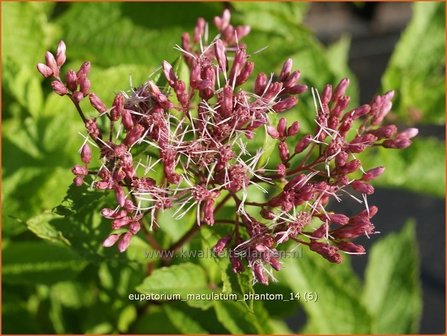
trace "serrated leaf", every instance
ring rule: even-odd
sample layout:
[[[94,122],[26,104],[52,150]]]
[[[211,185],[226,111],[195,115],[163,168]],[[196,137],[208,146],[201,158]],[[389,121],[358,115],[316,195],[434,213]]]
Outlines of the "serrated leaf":
[[[54,243],[61,243],[69,246],[70,242],[65,238],[61,232],[57,230],[51,225],[48,223],[53,219],[61,217],[51,212],[47,212],[36,216],[30,219],[26,223],[26,225],[30,231],[31,231],[35,234],[40,238],[47,240]]]
[[[186,314],[182,311],[168,304],[162,306],[164,311],[173,325],[183,334],[208,334],[209,332],[202,327],[199,323],[194,320],[192,316]]]
[[[372,321],[368,311],[358,296],[358,279],[348,264],[335,265],[331,264],[315,253],[307,250],[302,258],[298,259],[290,258],[284,260],[284,267],[278,274],[279,278],[287,282],[294,293],[299,293],[303,308],[308,315],[309,324],[306,328],[306,332],[314,334],[329,334],[370,333]],[[316,293],[317,301],[304,302],[303,298],[306,293]],[[331,318],[321,318],[329,315]]]
[[[398,43],[394,51],[387,69],[381,80],[384,90],[395,89],[397,94],[394,103],[394,110],[400,121],[414,123],[418,122],[443,124],[445,117],[445,80],[444,76],[445,60],[445,2],[415,2],[413,6],[413,17]]]
[[[251,311],[247,310],[246,306],[241,303],[243,302],[233,301],[222,301],[216,300],[214,303],[214,308],[218,319],[223,326],[232,334],[262,334],[269,333],[271,330],[267,328],[266,321],[259,318],[256,311]]]
[[[136,289],[138,292],[146,294],[178,294],[189,306],[204,308],[204,309],[208,308],[211,303],[200,300],[187,300],[189,295],[212,293],[208,286],[205,272],[202,267],[192,263],[182,263],[182,264],[165,267],[156,270],[141,283]]]
[[[365,276],[365,285],[362,295],[362,300],[374,318],[372,333],[385,334],[408,334],[417,333],[422,306],[421,287],[419,277],[419,261],[414,222],[409,221],[399,233],[390,234],[375,244],[371,250]]]
[[[33,284],[37,283],[50,284],[60,281],[72,279],[85,267],[86,263],[75,253],[72,250],[62,246],[49,244],[49,243],[39,241],[37,242],[15,242],[3,251],[3,264],[2,271],[4,281],[10,283],[29,283]]]
[[[192,29],[197,19],[197,12],[200,4],[195,4],[115,3],[77,3],[72,5],[57,21],[63,28],[65,32],[65,41],[71,50],[71,55],[77,58],[83,59],[87,58],[95,64],[106,66],[122,64],[143,64],[152,68],[159,66],[164,59],[169,60],[179,55],[173,48],[178,42],[183,31]],[[202,4],[200,9],[202,13],[206,13],[210,16],[217,15],[220,10],[218,4]],[[182,16],[174,15],[165,15],[170,12],[181,12]],[[84,29],[77,29],[80,25]]]

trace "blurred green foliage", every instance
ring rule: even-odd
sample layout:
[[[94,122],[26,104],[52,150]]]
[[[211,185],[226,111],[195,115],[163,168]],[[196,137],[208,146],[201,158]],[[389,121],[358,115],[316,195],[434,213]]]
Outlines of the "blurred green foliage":
[[[251,286],[250,275],[233,275],[226,260],[216,258],[175,261],[173,267],[156,269],[152,276],[145,279],[147,260],[144,256],[150,248],[142,236],[134,240],[126,254],[120,256],[114,249],[104,250],[99,243],[107,234],[108,226],[96,211],[107,202],[107,195],[71,187],[71,167],[78,162],[78,151],[83,139],[77,134],[83,128],[75,110],[62,98],[50,93],[47,81],[42,80],[35,69],[35,64],[43,59],[45,50],[52,50],[59,39],[64,39],[68,47],[68,66],[76,69],[85,59],[93,62],[91,77],[94,89],[109,105],[115,92],[145,81],[164,59],[173,62],[177,56],[174,47],[183,31],[192,31],[197,17],[202,16],[209,21],[225,7],[220,3],[2,3],[3,174],[2,179],[3,265],[3,333],[290,333],[282,319],[295,313],[301,302],[182,302],[152,304],[146,311],[144,303],[129,301],[128,294],[158,290],[178,292],[181,288],[244,294],[258,292],[283,293],[313,291],[319,294],[318,302],[303,302],[309,322],[299,331],[309,333],[416,333],[421,308],[420,287],[418,280],[418,258],[413,225],[408,223],[401,233],[390,235],[378,242],[371,252],[364,283],[353,273],[348,260],[342,265],[331,265],[317,256],[307,252],[302,259],[286,259],[278,281],[266,289]],[[251,24],[252,32],[245,40],[251,53],[268,45],[268,49],[253,56],[257,72],[277,72],[286,58],[291,57],[307,85],[321,88],[326,83],[334,84],[347,75],[353,79],[349,92],[355,105],[358,95],[357,84],[347,64],[350,39],[345,37],[325,48],[302,23],[308,7],[306,3],[231,3],[235,23]],[[397,88],[395,116],[400,123],[444,124],[444,3],[415,3],[413,18],[397,47],[383,79],[383,88]],[[377,185],[400,188],[444,197],[444,142],[434,138],[418,137],[411,148],[400,152],[379,150],[363,156],[366,169],[383,163],[387,168],[386,174],[377,180]],[[193,223],[195,216],[185,217],[179,224],[167,213],[160,219],[161,227],[155,237],[165,248],[180,237]],[[309,93],[286,118],[295,119],[298,114],[304,130],[313,126],[313,103]],[[209,248],[227,228],[217,227],[204,230],[184,248]],[[222,213],[234,213],[234,205],[229,204]],[[259,146],[272,146],[259,138]]]

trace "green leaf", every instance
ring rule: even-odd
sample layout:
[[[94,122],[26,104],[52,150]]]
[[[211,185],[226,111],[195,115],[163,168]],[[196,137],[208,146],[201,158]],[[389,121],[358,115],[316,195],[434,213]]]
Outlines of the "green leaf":
[[[146,3],[142,4],[132,3],[104,3],[74,3],[57,21],[63,28],[65,32],[64,38],[71,56],[82,60],[87,59],[102,66],[108,66],[122,64],[143,64],[152,68],[159,66],[164,59],[172,60],[179,54],[173,48],[178,42],[183,31],[192,31],[198,16],[205,14],[210,18],[219,13],[220,4],[166,4]],[[182,16],[174,15],[165,15],[170,12],[181,12]]]
[[[419,256],[415,234],[415,225],[410,220],[399,233],[391,234],[377,242],[371,250],[365,276],[365,285],[362,295],[362,300],[375,319],[371,333],[386,334],[408,334],[417,333],[418,329],[422,306],[421,287],[419,277]]]
[[[303,19],[307,11],[308,5],[307,3],[290,2],[279,3],[267,2],[236,2],[232,5],[236,8],[235,17],[235,22],[241,24],[248,25],[253,29],[264,31],[277,32],[286,35],[290,33],[290,27],[297,26]]]
[[[307,333],[318,334],[331,334],[370,333],[372,321],[368,311],[358,296],[359,288],[359,281],[349,265],[348,260],[344,260],[342,264],[337,265],[331,264],[315,253],[307,250],[302,258],[298,259],[290,258],[284,260],[284,267],[278,274],[279,280],[287,282],[293,292],[300,295],[299,301],[308,315],[309,324],[306,328]],[[313,295],[316,301],[305,301],[305,295]]]
[[[29,283],[33,284],[37,283],[50,284],[60,281],[73,279],[85,266],[85,262],[75,253],[71,249],[61,246],[49,244],[44,242],[39,241],[37,242],[15,242],[3,251],[3,265],[2,269],[4,281],[10,283]]]
[[[379,148],[375,151],[371,151],[365,152],[360,155],[365,169],[369,169],[381,165],[386,169],[384,174],[374,181],[374,184],[378,186],[400,188],[422,193],[431,194],[440,197],[444,197],[445,193],[445,143],[433,138],[429,138],[417,137],[409,148],[402,150]]]
[[[44,7],[40,4],[24,3],[2,3],[2,30],[3,34],[2,43],[2,61],[5,66],[7,62],[14,62],[25,67],[34,67],[38,60],[43,59],[45,51],[49,41],[49,29]]]
[[[47,240],[54,243],[61,243],[69,246],[70,242],[63,236],[62,232],[58,231],[51,225],[49,223],[52,219],[61,217],[51,212],[46,212],[36,216],[30,219],[26,222],[27,228],[39,237],[39,238]]]
[[[121,332],[126,332],[131,324],[134,322],[137,317],[137,313],[136,308],[134,305],[127,305],[121,312],[119,316],[118,323],[118,330]]]
[[[415,2],[413,6],[413,17],[398,43],[394,51],[387,69],[382,79],[382,85],[385,90],[394,89],[397,94],[394,103],[394,110],[400,121],[444,124],[445,116],[445,80],[444,76],[445,60],[445,2]]]
[[[268,334],[272,331],[269,325],[268,314],[263,307],[261,302],[255,302],[253,311],[247,309],[246,305],[238,301],[221,301],[217,300],[213,302],[217,318],[224,327],[232,334]]]
[[[167,334],[178,334],[179,330],[173,325],[163,308],[158,306],[154,306],[150,308],[150,313],[145,315],[138,319],[134,326],[130,330],[131,333],[142,334],[158,334],[162,335]]]
[[[163,307],[164,311],[173,325],[183,334],[208,334],[209,332],[203,328],[200,324],[193,319],[193,316],[186,314],[182,311],[166,303]]]
[[[189,295],[212,293],[208,286],[205,272],[202,267],[192,263],[182,263],[184,264],[175,265],[168,267],[164,267],[156,270],[149,276],[144,279],[143,283],[136,287],[136,290],[145,294],[176,294],[180,295],[181,299],[186,301],[187,304],[194,307],[207,308],[211,303],[200,300],[190,300]]]

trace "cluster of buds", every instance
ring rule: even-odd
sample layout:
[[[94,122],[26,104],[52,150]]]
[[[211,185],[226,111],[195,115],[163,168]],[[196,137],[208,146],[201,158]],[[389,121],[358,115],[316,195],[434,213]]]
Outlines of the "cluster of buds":
[[[216,215],[226,201],[235,203],[235,216],[227,220],[235,225],[232,233],[221,238],[213,249],[217,253],[228,249],[233,272],[243,272],[246,267],[250,268],[256,281],[266,284],[281,267],[277,247],[290,239],[307,247],[331,262],[340,263],[343,253],[364,254],[364,248],[352,240],[375,233],[371,220],[377,212],[377,207],[368,205],[367,196],[375,192],[370,182],[385,171],[381,166],[365,170],[355,155],[375,146],[401,149],[409,146],[418,130],[410,129],[399,132],[395,125],[381,126],[392,105],[393,91],[375,97],[372,102],[353,109],[348,109],[350,98],[345,95],[350,80],[344,79],[334,88],[329,84],[319,93],[315,88],[310,89],[315,105],[315,131],[302,133],[299,121],[289,123],[282,117],[275,126],[269,116],[289,111],[299,102],[297,96],[308,91],[306,85],[299,83],[300,71],[293,71],[292,59],[286,60],[279,74],[259,74],[253,78],[253,90],[246,89],[254,70],[254,63],[250,61],[247,47],[239,41],[251,30],[246,26],[233,27],[230,23],[230,12],[226,10],[222,17],[216,17],[213,22],[219,33],[212,41],[208,41],[208,24],[201,17],[197,23],[192,40],[188,33],[183,33],[181,46],[177,46],[189,71],[189,78],[180,78],[169,61],[162,61],[161,72],[168,85],[162,88],[151,79],[139,87],[116,95],[111,105],[107,106],[90,88],[89,73],[91,63],[85,62],[77,72],[69,69],[63,82],[59,71],[66,59],[64,42],[58,45],[56,57],[47,51],[46,63],[36,66],[43,77],[53,77],[52,87],[57,94],[70,97],[85,124],[86,134],[81,150],[82,165],[73,167],[74,183],[79,186],[88,182],[93,188],[112,191],[117,199],[114,207],[101,209],[102,216],[112,221],[112,231],[102,245],[109,247],[116,244],[121,252],[125,251],[146,220],[149,230],[157,227],[157,213],[172,208],[176,220],[195,210],[197,226],[217,224]],[[278,165],[270,167],[262,163],[263,149],[250,150],[250,141],[256,136],[270,136],[277,144]],[[352,217],[327,210],[330,199],[340,201],[347,194],[365,206],[364,210]],[[265,202],[250,201],[249,187],[257,188],[265,193]],[[86,116],[79,105],[86,96],[95,111]],[[98,168],[90,169],[93,148],[98,152]]]

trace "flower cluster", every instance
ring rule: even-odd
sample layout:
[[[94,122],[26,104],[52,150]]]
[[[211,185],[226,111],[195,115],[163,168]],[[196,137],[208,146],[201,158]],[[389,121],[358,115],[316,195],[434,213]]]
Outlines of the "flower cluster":
[[[279,74],[258,74],[251,80],[255,88],[248,90],[244,84],[251,79],[254,69],[246,46],[239,41],[251,30],[246,26],[232,27],[229,10],[213,20],[219,35],[208,42],[208,25],[202,17],[197,22],[192,39],[188,33],[183,33],[179,50],[189,71],[189,78],[180,78],[175,66],[163,60],[160,70],[167,85],[163,87],[150,80],[139,87],[116,95],[111,105],[107,105],[92,91],[89,79],[90,63],[86,61],[77,72],[70,69],[61,79],[61,67],[65,62],[65,44],[60,42],[55,56],[47,51],[45,64],[38,64],[37,68],[43,76],[53,78],[51,85],[56,94],[70,98],[85,124],[87,134],[81,149],[81,164],[73,167],[74,183],[79,186],[89,181],[94,188],[114,192],[116,205],[102,210],[100,214],[112,222],[112,232],[103,243],[107,248],[117,243],[119,251],[124,252],[147,218],[151,229],[157,225],[157,213],[173,207],[174,218],[179,219],[195,209],[197,226],[216,224],[216,215],[226,201],[234,203],[236,208],[235,217],[222,221],[233,223],[232,233],[221,238],[213,249],[217,253],[229,248],[233,272],[243,272],[248,265],[258,283],[268,284],[272,271],[281,269],[277,247],[288,240],[304,245],[331,262],[338,263],[342,261],[342,253],[363,254],[365,249],[352,241],[359,237],[374,234],[375,230],[371,220],[377,212],[377,207],[368,205],[367,196],[375,192],[370,182],[385,171],[381,166],[365,170],[356,155],[374,146],[399,149],[408,147],[418,130],[410,129],[399,132],[395,125],[381,125],[392,105],[393,91],[375,97],[372,102],[353,109],[348,109],[350,98],[345,95],[350,80],[344,79],[334,88],[329,84],[319,93],[315,88],[310,89],[315,105],[315,131],[305,134],[297,120],[289,124],[283,117],[274,125],[270,116],[290,110],[298,103],[298,96],[308,91],[307,86],[299,82],[301,72],[293,70],[292,60],[286,60]],[[326,210],[331,198],[339,201],[345,193],[366,206],[364,210],[351,217]],[[262,147],[252,151],[250,141],[258,134],[272,138],[276,145],[279,165],[267,168]],[[267,195],[265,202],[251,202],[249,190],[252,186],[261,190]],[[86,98],[96,111],[94,117],[87,117],[79,104]],[[92,146],[99,155],[99,165],[97,169],[89,169],[92,159]]]

